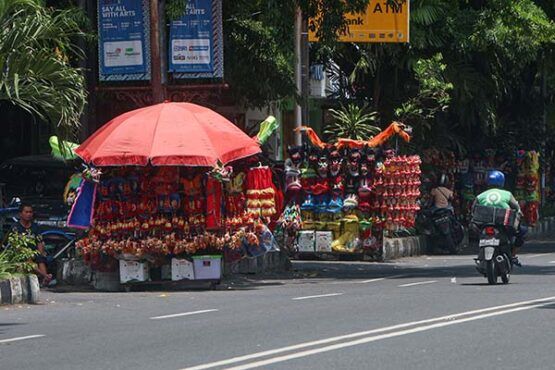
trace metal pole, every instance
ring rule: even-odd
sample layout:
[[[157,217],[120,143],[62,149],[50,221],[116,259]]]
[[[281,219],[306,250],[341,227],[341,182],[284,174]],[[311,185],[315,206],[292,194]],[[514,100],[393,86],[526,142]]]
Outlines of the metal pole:
[[[547,106],[546,102],[547,94],[547,78],[546,74],[547,72],[545,58],[545,53],[542,56],[542,74],[541,85],[542,113],[542,145],[540,155],[541,170],[540,197],[541,197],[540,202],[542,208],[545,204],[546,171],[547,161],[546,154],[547,150],[546,149],[547,120]]]
[[[301,97],[303,96],[302,91],[302,69],[301,50],[302,52],[301,44],[302,22],[303,18],[301,9],[297,8],[296,12],[295,21],[295,76],[296,88],[298,96]],[[302,126],[302,107],[297,99],[295,99],[295,128],[298,128]],[[302,145],[301,137],[301,133],[294,133],[294,139],[295,145]]]
[[[302,121],[305,126],[310,126],[309,99],[310,92],[309,67],[309,53],[308,30],[308,19],[302,19],[301,28],[301,37],[302,59],[301,67],[302,87]]]

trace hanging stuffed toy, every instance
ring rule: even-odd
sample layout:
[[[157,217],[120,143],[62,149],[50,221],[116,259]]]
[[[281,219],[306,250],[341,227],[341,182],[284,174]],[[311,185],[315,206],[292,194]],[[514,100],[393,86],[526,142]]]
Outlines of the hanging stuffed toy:
[[[350,149],[347,153],[346,173],[345,178],[345,193],[352,196],[356,194],[357,192],[360,175],[360,164],[362,157],[361,153],[359,149]]]
[[[360,164],[360,177],[358,190],[359,202],[358,206],[359,210],[366,213],[370,212],[371,208],[371,184],[372,174],[375,163],[375,151],[371,148],[366,148],[363,152],[363,157]]]
[[[313,186],[312,191],[315,197],[315,206],[316,210],[320,213],[324,213],[328,205],[329,199],[329,193],[330,189],[328,176],[329,172],[329,166],[327,154],[326,150],[321,151],[318,159],[317,170],[318,175]]]
[[[293,147],[289,146],[288,149],[289,158],[287,158],[284,164],[285,174],[286,178],[285,193],[287,199],[287,203],[292,202],[299,202],[301,190],[302,190],[300,165],[301,166],[303,159],[302,152],[300,147]]]
[[[344,190],[343,177],[341,171],[342,170],[343,158],[338,150],[335,149],[330,152],[329,158],[329,178],[331,190],[331,199],[329,202],[327,212],[334,214],[341,212],[343,205],[343,198]]]

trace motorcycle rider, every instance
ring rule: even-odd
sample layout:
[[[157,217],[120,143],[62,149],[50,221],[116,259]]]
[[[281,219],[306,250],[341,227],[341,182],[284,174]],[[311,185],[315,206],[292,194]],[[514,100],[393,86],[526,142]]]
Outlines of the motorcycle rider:
[[[453,213],[453,209],[451,205],[451,201],[453,200],[453,193],[448,187],[448,177],[444,174],[442,174],[437,182],[436,187],[433,188],[430,193],[431,199],[430,198],[431,208],[433,212],[439,209],[450,209]]]
[[[477,196],[474,205],[479,204],[477,205],[506,209],[511,209],[522,215],[522,213],[518,202],[510,191],[504,190],[505,182],[505,176],[503,172],[495,170],[488,173],[487,183],[488,189]],[[516,254],[518,250],[524,243],[527,230],[525,226],[519,224],[515,236],[515,243],[512,252],[513,263],[520,267],[521,265]]]
[[[450,232],[444,235],[446,244],[451,253],[457,253],[457,246],[459,242],[455,242],[453,233],[456,228],[458,223],[455,218],[454,210],[452,204],[454,192],[449,189],[449,180],[447,175],[443,174],[436,180],[436,185],[430,192],[430,199],[428,205],[431,216],[430,222],[433,224],[433,218],[440,216],[445,214],[446,209],[449,213],[450,220]]]

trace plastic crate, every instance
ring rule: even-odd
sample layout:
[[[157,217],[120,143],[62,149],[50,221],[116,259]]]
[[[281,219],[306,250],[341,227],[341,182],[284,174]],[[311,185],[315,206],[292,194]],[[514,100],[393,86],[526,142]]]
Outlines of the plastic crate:
[[[477,224],[488,225],[502,226],[516,228],[519,224],[519,216],[517,212],[513,210],[486,206],[476,205],[473,210],[472,215],[472,222]]]
[[[222,273],[222,264],[221,266],[222,258],[220,255],[207,255],[203,256],[193,256],[194,274],[195,280],[220,280]]]

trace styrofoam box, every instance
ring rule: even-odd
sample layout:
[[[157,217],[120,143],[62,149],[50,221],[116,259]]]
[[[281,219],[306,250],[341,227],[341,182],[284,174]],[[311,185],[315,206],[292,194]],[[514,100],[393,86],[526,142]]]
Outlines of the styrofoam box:
[[[310,253],[314,253],[315,249],[315,231],[304,230],[299,232],[298,237],[297,243],[298,245],[298,250],[299,252]]]
[[[120,282],[125,283],[133,281],[142,282],[149,280],[149,269],[148,262],[144,262],[130,261],[120,260]]]
[[[191,280],[195,280],[194,268],[194,264],[190,260],[184,259],[172,258],[171,273],[171,278],[173,281],[177,281],[185,279]]]
[[[222,266],[221,264],[222,260],[222,256],[193,256],[194,274],[195,280],[217,280],[221,279],[222,270]]]
[[[332,247],[331,247],[333,240],[333,233],[330,231],[317,231],[315,234],[315,246],[316,252],[332,252]]]

